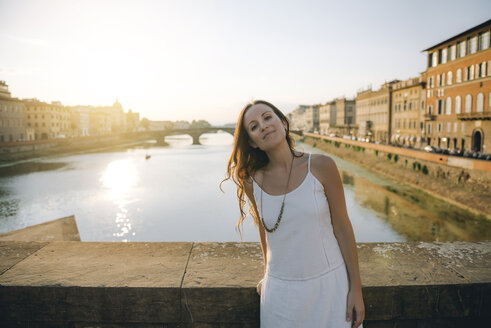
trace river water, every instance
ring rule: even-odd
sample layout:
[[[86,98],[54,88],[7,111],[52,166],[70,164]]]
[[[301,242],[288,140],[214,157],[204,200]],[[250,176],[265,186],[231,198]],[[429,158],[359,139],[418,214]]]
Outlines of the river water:
[[[166,139],[170,146],[163,147],[151,142],[135,146],[71,155],[55,156],[8,167],[0,167],[0,233],[18,229],[75,214],[81,241],[241,241],[235,227],[239,214],[234,185],[230,180],[222,184],[225,194],[219,190],[219,183],[225,176],[225,167],[232,149],[232,136],[226,133],[202,134],[201,145],[191,145],[192,141],[189,136],[173,136]],[[371,172],[355,164],[330,155],[334,158],[342,175],[348,212],[358,242],[482,240],[490,239],[491,223],[477,219],[466,211],[436,199],[420,191],[413,189]],[[242,241],[259,241],[257,230],[249,216],[242,227]],[[314,153],[324,153],[305,144],[298,144],[297,149]]]

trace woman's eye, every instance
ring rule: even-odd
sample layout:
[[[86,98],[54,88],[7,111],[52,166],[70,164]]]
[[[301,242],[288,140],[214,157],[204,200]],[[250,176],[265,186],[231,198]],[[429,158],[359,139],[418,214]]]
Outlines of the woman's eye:
[[[252,126],[251,128],[252,132],[254,129],[255,131],[256,125]]]
[[[270,119],[272,117],[270,116],[266,116],[265,119],[266,120]]]

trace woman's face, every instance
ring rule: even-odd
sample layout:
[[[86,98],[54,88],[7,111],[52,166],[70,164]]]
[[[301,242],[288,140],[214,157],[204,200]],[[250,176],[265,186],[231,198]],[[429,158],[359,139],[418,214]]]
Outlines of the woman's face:
[[[259,148],[264,151],[275,147],[277,144],[286,140],[286,122],[282,122],[280,118],[275,114],[272,108],[264,104],[255,104],[246,111],[243,122],[245,128],[249,136],[249,144],[255,148]]]

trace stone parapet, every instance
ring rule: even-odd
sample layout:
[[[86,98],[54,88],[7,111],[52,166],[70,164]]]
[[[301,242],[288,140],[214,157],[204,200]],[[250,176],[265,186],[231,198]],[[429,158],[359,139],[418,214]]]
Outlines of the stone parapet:
[[[0,319],[3,327],[259,327],[259,297],[256,292],[256,285],[263,275],[262,255],[259,243],[169,242],[133,242],[129,243],[61,241],[44,242],[0,241]],[[358,249],[366,313],[365,327],[466,327],[489,322],[491,303],[491,241],[479,242],[358,243]]]

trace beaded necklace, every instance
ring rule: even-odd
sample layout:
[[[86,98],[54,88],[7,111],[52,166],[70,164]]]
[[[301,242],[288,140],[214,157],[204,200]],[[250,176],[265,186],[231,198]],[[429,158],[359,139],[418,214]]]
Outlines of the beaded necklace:
[[[263,211],[262,207],[263,203],[262,194],[263,196],[264,176],[265,176],[263,172],[263,179],[261,187],[261,218],[264,229],[270,233],[271,233],[277,230],[278,227],[281,220],[284,209],[285,201],[289,183],[291,175],[293,164],[294,156],[292,156],[292,160],[289,174],[282,203],[279,215],[273,228],[271,229],[267,228],[263,217]]]

